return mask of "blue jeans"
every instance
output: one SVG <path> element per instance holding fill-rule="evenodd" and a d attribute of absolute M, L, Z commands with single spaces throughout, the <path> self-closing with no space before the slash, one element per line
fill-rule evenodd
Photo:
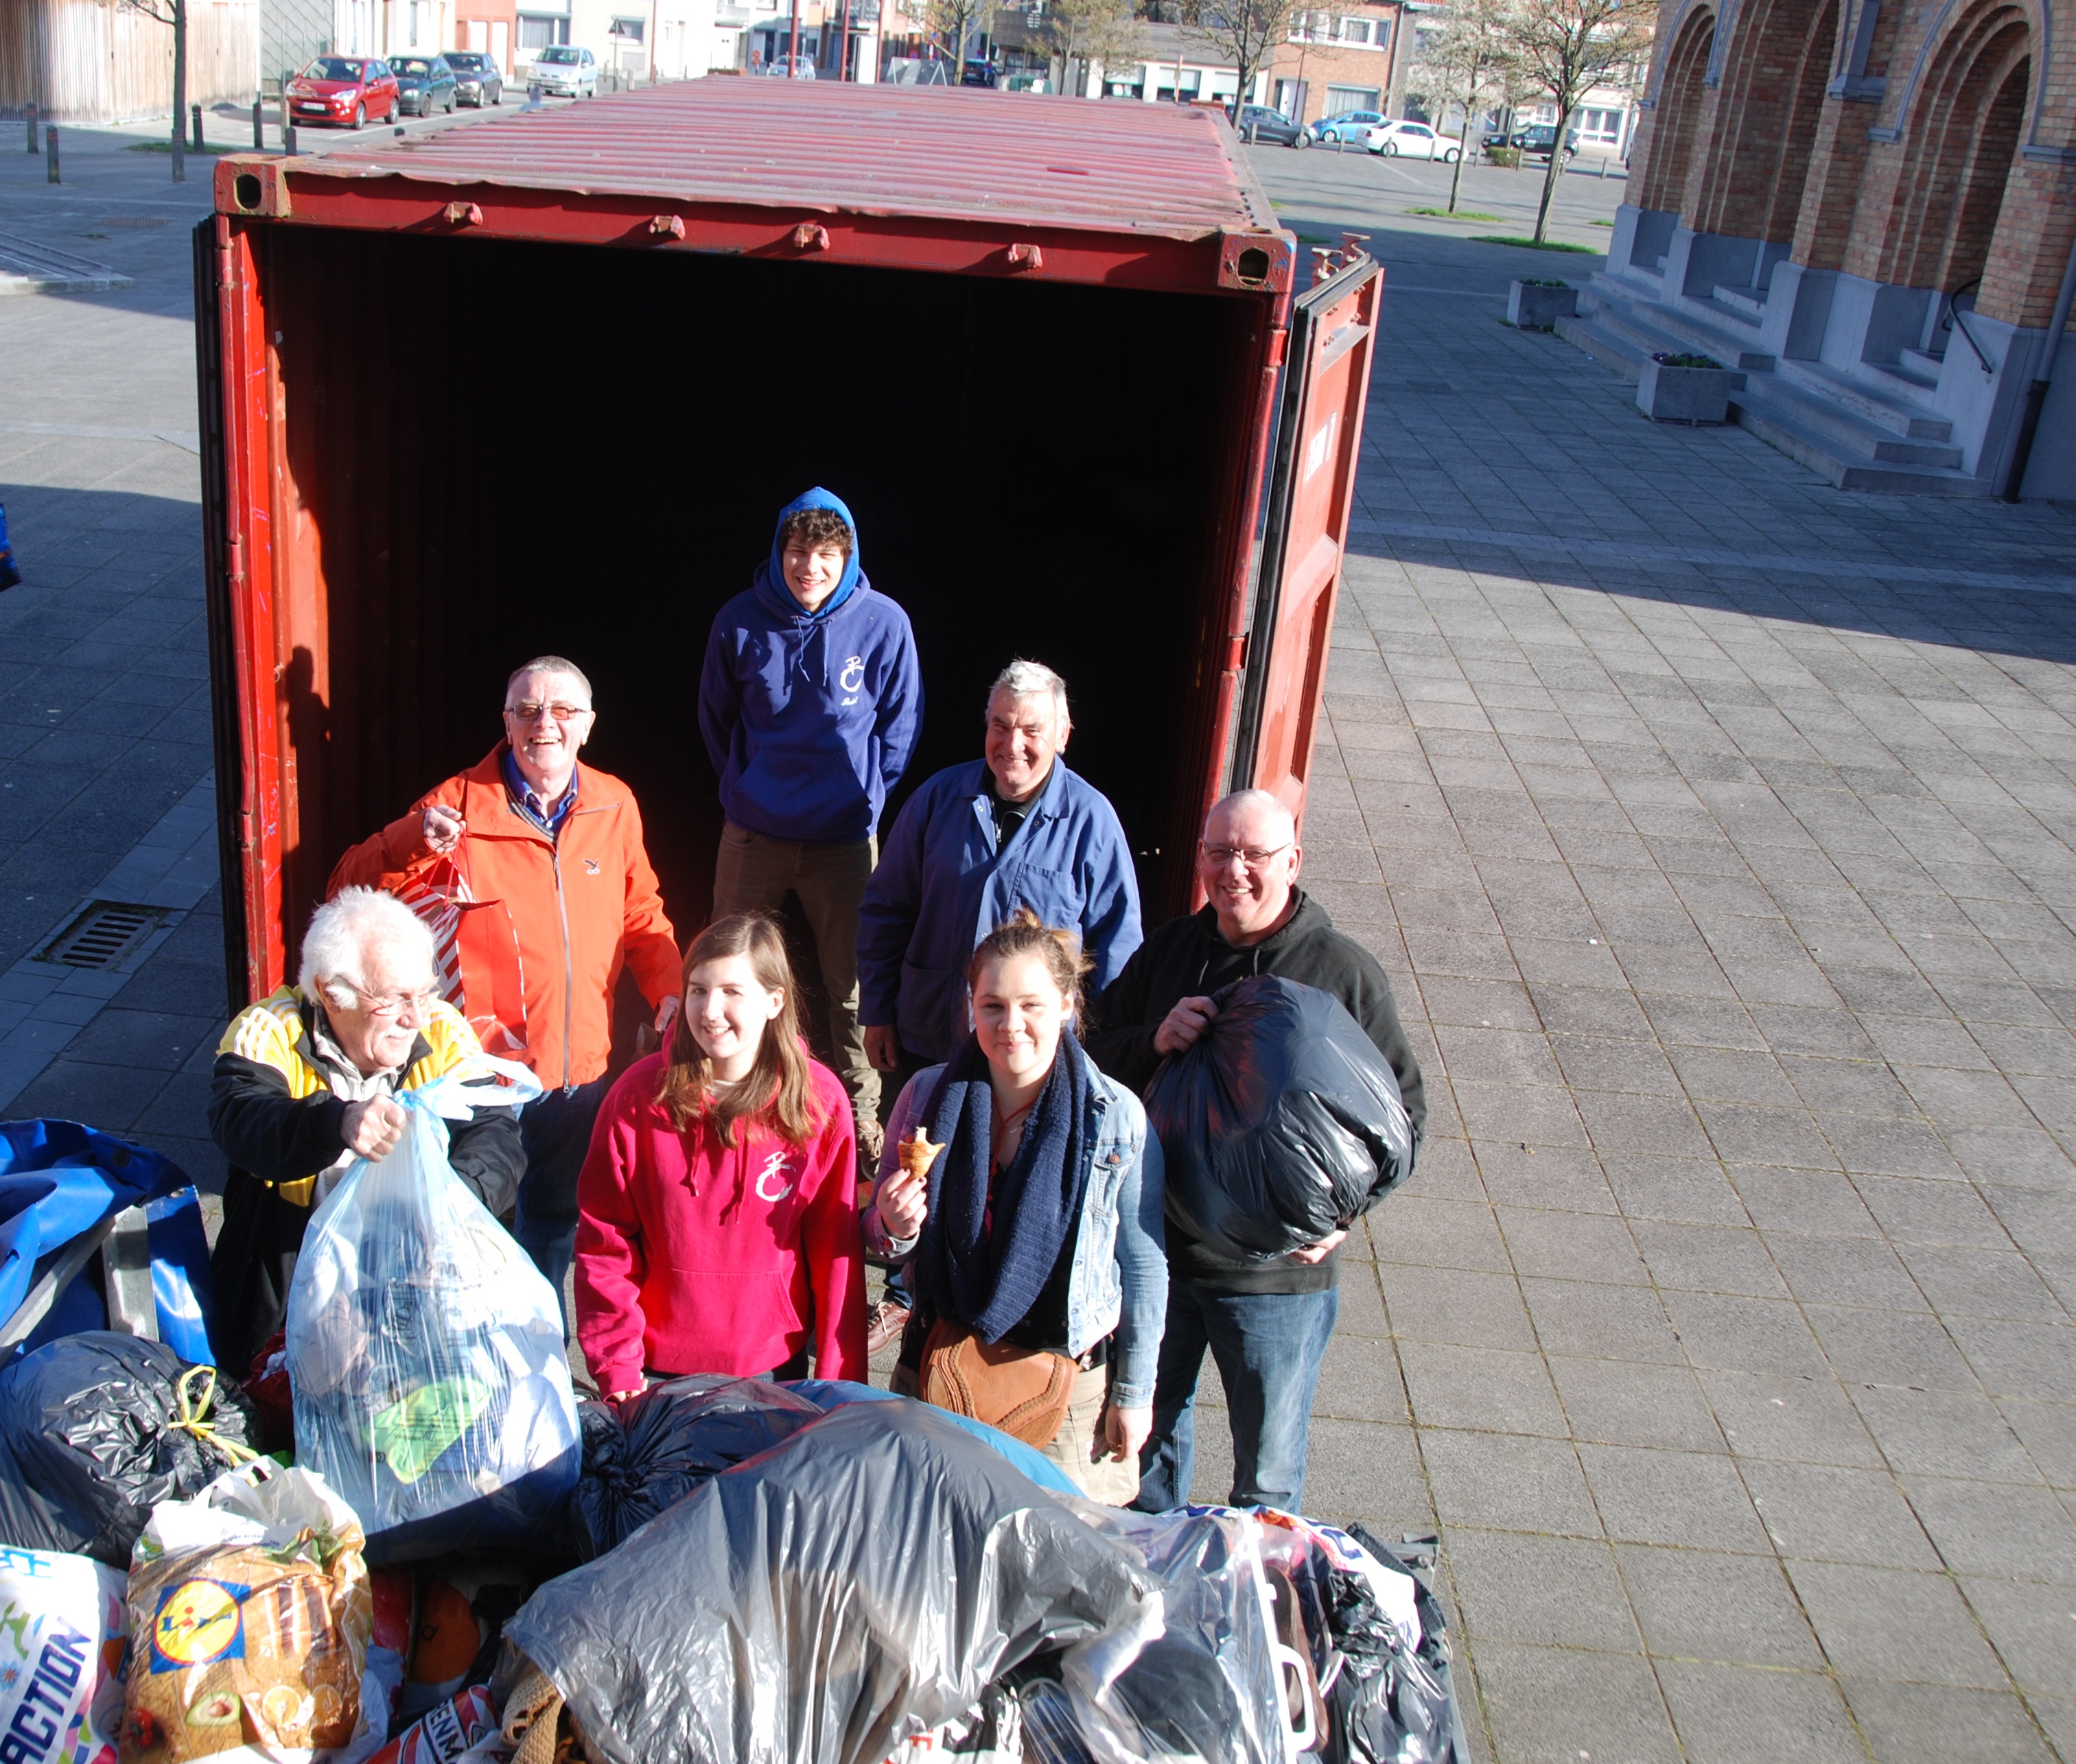
<path fill-rule="evenodd" d="M 1176 1278 L 1171 1281 L 1156 1381 L 1152 1432 L 1142 1452 L 1140 1492 L 1133 1506 L 1148 1513 L 1174 1510 L 1189 1501 L 1194 1470 L 1194 1425 L 1196 1387 L 1207 1346 L 1219 1368 L 1227 1393 L 1235 1460 L 1231 1505 L 1263 1505 L 1293 1513 L 1301 1511 L 1310 1413 L 1322 1357 L 1337 1316 L 1338 1289 L 1293 1294 L 1229 1294 L 1213 1292 Z"/>
<path fill-rule="evenodd" d="M 555 1290 L 563 1312 L 566 1338 L 571 1327 L 564 1286 L 573 1260 L 578 1215 L 577 1185 L 596 1117 L 612 1079 L 603 1077 L 567 1090 L 550 1090 L 523 1109 L 520 1121 L 527 1163 L 519 1188 L 513 1234 Z"/>

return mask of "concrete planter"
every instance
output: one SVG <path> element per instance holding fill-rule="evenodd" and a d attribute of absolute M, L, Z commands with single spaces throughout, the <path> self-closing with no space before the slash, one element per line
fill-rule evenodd
<path fill-rule="evenodd" d="M 1654 421 L 1718 425 L 1726 421 L 1729 395 L 1742 385 L 1744 376 L 1733 369 L 1675 367 L 1648 359 L 1642 363 L 1636 397 L 1637 406 Z"/>
<path fill-rule="evenodd" d="M 1534 285 L 1516 280 L 1510 284 L 1507 322 L 1516 328 L 1548 330 L 1553 329 L 1557 318 L 1576 317 L 1578 289 L 1569 286 Z"/>

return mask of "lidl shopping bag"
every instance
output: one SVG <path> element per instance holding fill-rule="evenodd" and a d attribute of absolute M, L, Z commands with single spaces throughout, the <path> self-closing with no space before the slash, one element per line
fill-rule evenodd
<path fill-rule="evenodd" d="M 485 1545 L 528 1546 L 547 1539 L 580 1466 L 579 1437 L 557 1296 L 520 1247 L 451 1172 L 445 1119 L 465 1119 L 473 1107 L 524 1105 L 540 1091 L 525 1069 L 479 1056 L 429 1085 L 397 1095 L 409 1114 L 409 1127 L 387 1158 L 355 1163 L 309 1222 L 289 1299 L 286 1343 L 298 1463 L 316 1469 L 363 1519 L 372 1561 L 391 1561 Z"/>
<path fill-rule="evenodd" d="M 114 1745 L 123 1710 L 122 1686 L 118 1675 L 127 1631 L 124 1574 L 85 1556 L 30 1550 L 0 1548 L 0 1755 L 27 1764 L 115 1764 Z"/>
<path fill-rule="evenodd" d="M 122 1764 L 184 1764 L 190 1759 L 222 1756 L 224 1764 L 307 1764 L 326 1754 L 366 1757 L 387 1737 L 387 1695 L 367 1679 L 374 1613 L 359 1520 L 322 1479 L 301 1467 L 284 1471 L 264 1459 L 220 1476 L 192 1500 L 159 1503 L 136 1544 L 127 1589 L 133 1646 L 126 1671 Z"/>

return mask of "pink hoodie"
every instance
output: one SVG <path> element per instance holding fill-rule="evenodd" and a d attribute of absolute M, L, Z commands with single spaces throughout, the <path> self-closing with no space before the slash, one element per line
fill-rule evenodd
<path fill-rule="evenodd" d="M 639 1388 L 645 1368 L 667 1375 L 704 1372 L 745 1375 L 774 1369 L 812 1343 L 820 1377 L 862 1380 L 867 1376 L 863 1275 L 856 1210 L 854 1129 L 850 1105 L 835 1074 L 817 1062 L 809 1065 L 824 1126 L 802 1147 L 794 1147 L 753 1123 L 737 1123 L 737 1146 L 726 1148 L 702 1121 L 680 1134 L 654 1098 L 664 1066 L 661 1053 L 637 1062 L 612 1086 L 601 1109 L 579 1180 L 575 1270 L 576 1336 L 601 1393 Z"/>

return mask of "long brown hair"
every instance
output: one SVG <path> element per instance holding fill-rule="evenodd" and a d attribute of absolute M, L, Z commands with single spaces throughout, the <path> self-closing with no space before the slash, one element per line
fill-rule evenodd
<path fill-rule="evenodd" d="M 803 1145 L 822 1126 L 822 1112 L 815 1097 L 808 1057 L 800 1044 L 794 983 L 780 927 L 765 913 L 731 915 L 710 924 L 691 944 L 681 969 L 681 993 L 697 965 L 715 960 L 746 956 L 759 986 L 783 995 L 783 1009 L 764 1028 L 751 1072 L 734 1087 L 709 1096 L 712 1062 L 699 1044 L 683 1009 L 679 1013 L 657 1098 L 680 1133 L 704 1115 L 724 1147 L 736 1146 L 736 1123 L 748 1118 L 795 1146 Z"/>
<path fill-rule="evenodd" d="M 977 946 L 966 967 L 965 976 L 969 992 L 976 987 L 984 966 L 1017 956 L 1036 955 L 1041 960 L 1065 1002 L 1069 1015 L 1078 1026 L 1084 1003 L 1082 978 L 1094 964 L 1082 952 L 1078 937 L 1073 931 L 1046 926 L 1028 906 L 1020 906 L 1011 917 L 994 929 Z"/>

